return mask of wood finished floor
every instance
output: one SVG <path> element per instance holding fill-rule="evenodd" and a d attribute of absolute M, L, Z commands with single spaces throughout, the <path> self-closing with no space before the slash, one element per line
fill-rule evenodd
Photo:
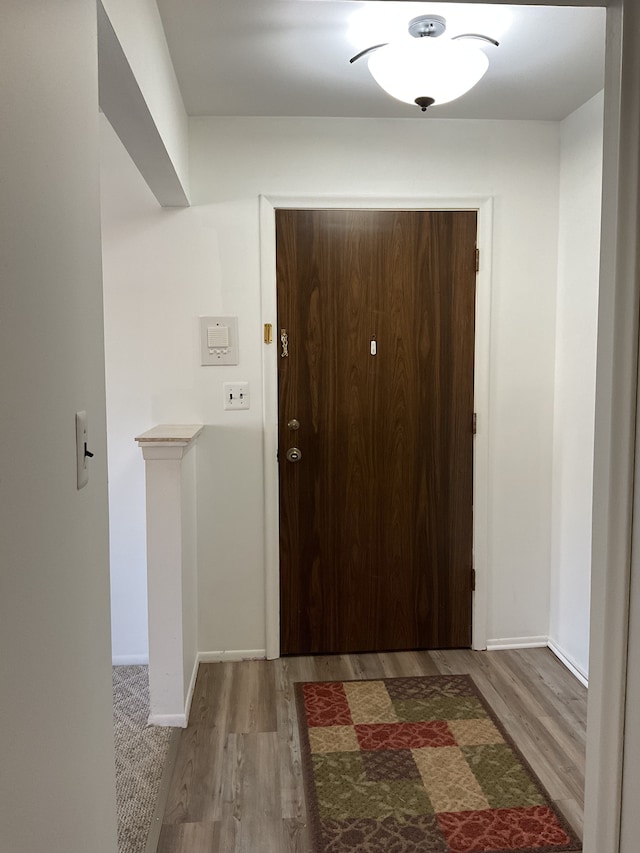
<path fill-rule="evenodd" d="M 435 651 L 285 658 L 273 661 L 251 661 L 200 665 L 188 729 L 182 732 L 159 841 L 159 853 L 311 853 L 307 830 L 293 687 L 295 681 L 361 679 L 445 673 L 470 674 L 539 777 L 553 801 L 578 834 L 582 836 L 586 718 L 586 690 L 546 648 L 511 651 Z"/>

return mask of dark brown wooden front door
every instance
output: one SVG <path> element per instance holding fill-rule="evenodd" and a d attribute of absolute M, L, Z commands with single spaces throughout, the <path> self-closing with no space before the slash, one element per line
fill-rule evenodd
<path fill-rule="evenodd" d="M 281 648 L 283 654 L 322 653 L 471 646 L 472 494 L 476 212 L 437 211 L 277 210 L 276 214 L 278 331 L 287 330 L 288 356 L 279 358 L 279 421 Z M 291 447 L 302 451 L 298 462 L 286 458 Z"/>

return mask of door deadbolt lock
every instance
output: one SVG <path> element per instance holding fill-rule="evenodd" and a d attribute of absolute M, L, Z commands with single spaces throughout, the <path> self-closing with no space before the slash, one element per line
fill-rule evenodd
<path fill-rule="evenodd" d="M 302 453 L 300 449 L 296 447 L 290 447 L 286 453 L 286 457 L 289 462 L 296 462 L 300 461 L 302 457 Z"/>
<path fill-rule="evenodd" d="M 298 430 L 300 427 L 300 423 L 297 418 L 292 418 L 294 419 L 289 420 L 287 425 L 290 430 Z"/>

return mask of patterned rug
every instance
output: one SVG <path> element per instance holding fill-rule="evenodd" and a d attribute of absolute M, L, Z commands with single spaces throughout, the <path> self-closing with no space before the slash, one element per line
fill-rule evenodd
<path fill-rule="evenodd" d="M 113 668 L 113 712 L 116 767 L 116 791 L 118 830 L 118 853 L 143 853 L 148 837 L 170 741 L 172 729 L 150 726 L 147 722 L 149 714 L 148 666 L 119 666 Z"/>
<path fill-rule="evenodd" d="M 296 683 L 307 807 L 316 853 L 502 853 L 567 853 L 583 849 L 578 839 L 552 805 L 534 774 L 502 727 L 469 676 L 448 675 L 360 681 Z"/>

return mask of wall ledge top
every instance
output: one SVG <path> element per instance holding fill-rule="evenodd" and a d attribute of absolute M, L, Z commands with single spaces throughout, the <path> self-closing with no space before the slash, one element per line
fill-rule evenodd
<path fill-rule="evenodd" d="M 134 439 L 141 446 L 149 444 L 169 444 L 186 445 L 195 440 L 203 429 L 203 424 L 197 424 L 179 425 L 173 424 L 161 424 L 143 433 Z"/>

